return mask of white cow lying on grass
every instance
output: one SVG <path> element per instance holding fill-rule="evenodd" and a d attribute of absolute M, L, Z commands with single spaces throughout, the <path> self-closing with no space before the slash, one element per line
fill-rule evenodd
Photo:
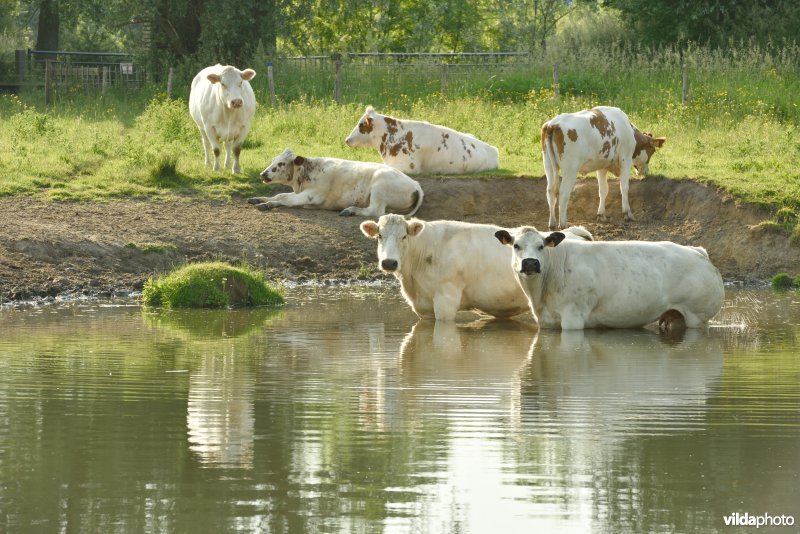
<path fill-rule="evenodd" d="M 499 243 L 494 236 L 501 228 L 493 225 L 446 221 L 425 222 L 417 219 L 408 220 L 398 215 L 384 215 L 377 221 L 363 221 L 361 231 L 367 236 L 378 240 L 378 263 L 381 270 L 393 273 L 401 284 L 403 295 L 418 317 L 452 321 L 459 310 L 470 310 L 497 317 L 509 317 L 528 311 L 527 298 L 521 289 L 511 268 L 511 250 Z M 582 227 L 570 228 L 566 234 L 576 239 L 592 239 L 591 234 Z"/>
<path fill-rule="evenodd" d="M 295 155 L 292 150 L 286 149 L 260 174 L 265 183 L 282 183 L 292 187 L 293 193 L 283 193 L 270 197 L 252 197 L 247 201 L 264 211 L 280 206 L 341 210 L 340 215 L 381 216 L 387 209 L 406 211 L 412 216 L 419 208 L 423 200 L 423 192 L 419 183 L 394 168 L 383 164 L 322 157 L 310 158 Z"/>
<path fill-rule="evenodd" d="M 563 232 L 543 233 L 530 226 L 495 232 L 496 238 L 514 252 L 511 263 L 540 326 L 546 328 L 578 329 L 602 327 L 619 328 L 635 328 L 659 321 L 661 328 L 672 329 L 684 322 L 686 327 L 695 328 L 703 325 L 720 310 L 724 299 L 723 279 L 703 248 L 680 245 L 670 242 L 623 241 L 611 242 L 585 242 L 565 241 Z"/>
<path fill-rule="evenodd" d="M 557 201 L 559 212 L 559 228 L 568 226 L 567 208 L 570 195 L 578 175 L 597 171 L 600 201 L 597 216 L 601 220 L 606 220 L 605 203 L 608 191 L 607 171 L 619 176 L 623 214 L 626 220 L 633 220 L 628 195 L 631 166 L 635 166 L 637 174 L 643 176 L 649 172 L 648 164 L 653 152 L 665 144 L 665 138 L 653 138 L 651 134 L 640 132 L 630 121 L 625 113 L 618 108 L 603 106 L 575 113 L 561 114 L 543 124 L 541 131 L 541 144 L 544 166 L 547 179 L 547 198 L 550 210 L 549 229 L 556 228 L 555 210 Z M 559 181 L 559 169 L 562 175 Z"/>
<path fill-rule="evenodd" d="M 450 128 L 419 121 L 400 119 L 376 113 L 372 106 L 367 106 L 366 111 L 345 141 L 349 147 L 372 147 L 378 150 L 384 162 L 408 174 L 423 173 L 471 173 L 498 168 L 499 163 L 499 154 L 497 148 L 479 140 L 470 134 L 461 133 Z"/>
<path fill-rule="evenodd" d="M 205 155 L 205 165 L 210 166 L 210 152 L 214 154 L 214 171 L 220 170 L 219 159 L 223 142 L 226 150 L 225 168 L 232 168 L 232 173 L 241 173 L 239 158 L 242 146 L 249 131 L 256 106 L 255 96 L 249 81 L 257 74 L 253 69 L 238 70 L 237 67 L 217 65 L 206 68 L 199 72 L 192 81 L 189 103 L 190 113 L 201 133 Z"/>

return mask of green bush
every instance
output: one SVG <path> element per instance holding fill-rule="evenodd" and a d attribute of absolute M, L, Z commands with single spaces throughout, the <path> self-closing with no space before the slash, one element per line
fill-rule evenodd
<path fill-rule="evenodd" d="M 169 308 L 225 308 L 233 306 L 251 306 L 280 305 L 284 303 L 282 291 L 266 281 L 261 273 L 257 273 L 246 267 L 236 267 L 223 262 L 208 262 L 185 265 L 162 277 L 148 279 L 144 286 L 142 298 L 145 306 L 161 306 Z"/>
<path fill-rule="evenodd" d="M 786 273 L 779 273 L 772 278 L 771 285 L 773 289 L 778 290 L 786 290 L 794 288 L 800 287 L 800 275 L 793 279 L 791 276 Z"/>

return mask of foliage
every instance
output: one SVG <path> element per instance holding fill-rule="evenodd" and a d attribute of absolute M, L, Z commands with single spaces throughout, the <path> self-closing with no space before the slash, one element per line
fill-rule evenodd
<path fill-rule="evenodd" d="M 771 283 L 771 287 L 775 290 L 779 290 L 800 289 L 800 275 L 799 275 L 793 279 L 789 274 L 785 273 L 779 273 L 772 278 Z"/>
<path fill-rule="evenodd" d="M 232 306 L 272 306 L 284 304 L 282 291 L 267 282 L 262 273 L 254 272 L 246 266 L 237 267 L 221 262 L 208 262 L 185 265 L 162 277 L 148 279 L 144 285 L 142 297 L 144 304 L 148 306 L 161 306 L 169 308 L 226 308 Z"/>

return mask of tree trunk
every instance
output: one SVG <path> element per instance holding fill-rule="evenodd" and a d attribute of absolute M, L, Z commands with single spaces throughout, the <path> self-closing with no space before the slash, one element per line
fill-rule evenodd
<path fill-rule="evenodd" d="M 39 11 L 37 37 L 35 46 L 36 50 L 55 51 L 59 50 L 59 35 L 60 21 L 58 0 L 41 0 Z"/>

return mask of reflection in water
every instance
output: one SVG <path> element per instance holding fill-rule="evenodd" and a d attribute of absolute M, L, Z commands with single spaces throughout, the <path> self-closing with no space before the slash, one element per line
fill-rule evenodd
<path fill-rule="evenodd" d="M 198 369 L 192 372 L 189 383 L 187 417 L 188 438 L 190 448 L 204 464 L 214 467 L 228 467 L 253 468 L 254 416 L 254 377 L 243 368 L 244 364 L 238 360 L 234 351 L 229 354 L 217 354 L 211 353 L 203 355 Z"/>
<path fill-rule="evenodd" d="M 521 321 L 481 321 L 469 324 L 418 322 L 393 288 L 296 291 L 283 314 L 265 316 L 261 311 L 170 314 L 142 312 L 137 308 L 69 307 L 0 313 L 0 480 L 0 531 L 46 531 L 481 532 L 725 532 L 722 516 L 735 512 L 800 514 L 796 500 L 800 467 L 800 301 L 796 294 L 730 291 L 724 310 L 707 332 L 687 331 L 683 338 L 669 340 L 650 330 L 550 332 Z"/>

